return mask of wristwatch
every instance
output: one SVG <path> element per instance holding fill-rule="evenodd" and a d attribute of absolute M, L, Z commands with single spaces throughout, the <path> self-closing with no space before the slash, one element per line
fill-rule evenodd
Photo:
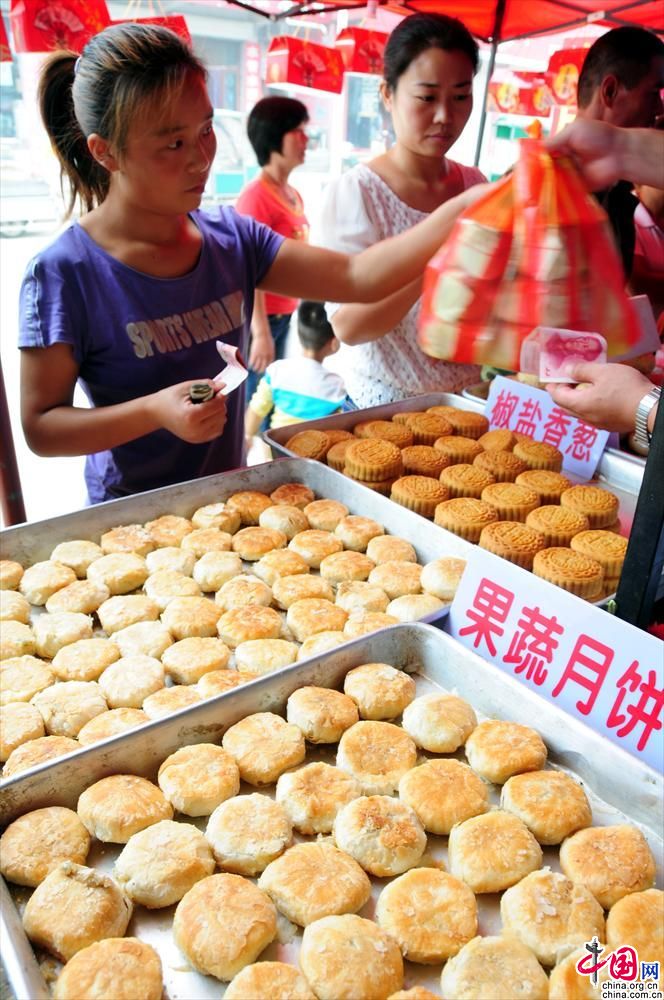
<path fill-rule="evenodd" d="M 647 452 L 649 450 L 652 436 L 648 430 L 647 423 L 650 412 L 655 405 L 659 402 L 661 393 L 661 387 L 654 386 L 640 401 L 636 409 L 634 438 L 636 443 Z"/>

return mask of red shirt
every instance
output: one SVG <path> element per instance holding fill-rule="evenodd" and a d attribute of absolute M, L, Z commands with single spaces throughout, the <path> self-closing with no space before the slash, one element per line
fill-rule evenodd
<path fill-rule="evenodd" d="M 267 225 L 275 232 L 288 238 L 302 240 L 308 243 L 309 233 L 309 225 L 304 210 L 304 206 L 300 195 L 296 192 L 296 206 L 290 204 L 275 185 L 259 176 L 242 191 L 236 204 L 237 213 L 250 216 L 256 220 Z M 267 314 L 291 314 L 297 307 L 299 300 L 266 292 L 265 297 Z"/>

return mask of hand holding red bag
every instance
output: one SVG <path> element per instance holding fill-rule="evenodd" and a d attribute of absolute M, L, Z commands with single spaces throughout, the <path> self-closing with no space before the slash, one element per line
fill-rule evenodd
<path fill-rule="evenodd" d="M 425 273 L 418 342 L 424 352 L 436 358 L 465 363 L 487 364 L 518 371 L 521 344 L 537 325 L 600 333 L 606 339 L 610 356 L 626 353 L 639 337 L 638 322 L 625 293 L 622 270 L 606 215 L 588 191 L 571 159 L 551 156 L 538 140 L 523 140 L 516 169 L 459 217 L 446 243 L 430 262 Z"/>

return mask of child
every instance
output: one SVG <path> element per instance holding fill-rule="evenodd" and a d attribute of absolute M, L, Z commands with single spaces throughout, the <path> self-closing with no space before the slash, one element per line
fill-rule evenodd
<path fill-rule="evenodd" d="M 206 213 L 198 210 L 217 147 L 204 66 L 183 40 L 163 27 L 126 23 L 109 27 L 91 39 L 80 56 L 62 51 L 51 56 L 42 70 L 39 94 L 41 114 L 71 191 L 69 209 L 78 198 L 85 213 L 29 264 L 20 296 L 21 402 L 23 427 L 28 445 L 40 455 L 87 455 L 86 478 L 90 502 L 99 502 L 239 467 L 244 463 L 244 387 L 224 398 L 214 376 L 221 366 L 214 342 L 219 337 L 246 356 L 255 289 L 322 301 L 374 301 L 413 281 L 450 230 L 457 215 L 475 199 L 466 191 L 406 234 L 351 257 L 284 238 L 226 206 Z M 202 381 L 215 388 L 214 398 L 196 405 L 189 396 L 192 383 Z M 74 407 L 73 392 L 79 380 L 92 407 Z"/>
<path fill-rule="evenodd" d="M 298 308 L 298 334 L 302 348 L 301 357 L 278 360 L 269 365 L 249 403 L 245 418 L 245 431 L 248 445 L 262 422 L 271 412 L 270 426 L 275 427 L 325 417 L 340 410 L 346 395 L 342 378 L 323 367 L 323 360 L 337 351 L 339 344 L 327 319 L 324 304 L 303 300 Z"/>

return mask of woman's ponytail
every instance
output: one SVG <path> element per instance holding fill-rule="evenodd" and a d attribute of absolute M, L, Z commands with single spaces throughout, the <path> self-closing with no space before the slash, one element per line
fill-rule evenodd
<path fill-rule="evenodd" d="M 38 93 L 38 99 L 42 119 L 60 164 L 62 192 L 66 202 L 66 218 L 71 214 L 78 199 L 83 210 L 90 211 L 105 199 L 109 186 L 109 173 L 99 165 L 89 151 L 86 138 L 75 115 L 72 91 L 78 59 L 77 54 L 66 51 L 59 51 L 47 59 L 41 72 Z M 66 182 L 70 191 L 64 190 Z"/>

